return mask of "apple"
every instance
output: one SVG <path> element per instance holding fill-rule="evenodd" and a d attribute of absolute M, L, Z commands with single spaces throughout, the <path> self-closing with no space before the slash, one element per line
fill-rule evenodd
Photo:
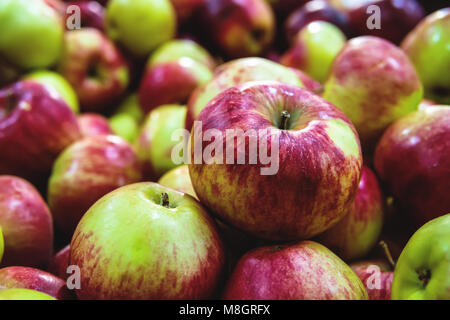
<path fill-rule="evenodd" d="M 52 274 L 35 268 L 19 266 L 12 266 L 0 269 L 0 287 L 4 289 L 21 288 L 35 290 L 49 295 L 59 300 L 73 299 L 73 294 L 67 287 L 65 281 Z"/>
<path fill-rule="evenodd" d="M 0 263 L 1 263 L 3 255 L 4 249 L 4 243 L 3 234 L 1 226 L 0 227 Z"/>
<path fill-rule="evenodd" d="M 302 70 L 312 77 L 320 82 L 324 82 L 328 76 L 332 64 L 336 56 L 344 46 L 346 42 L 346 37 L 337 27 L 327 22 L 321 21 L 315 21 L 308 24 L 302 29 L 297 34 L 290 49 L 281 57 L 281 63 L 286 66 L 296 68 Z"/>
<path fill-rule="evenodd" d="M 201 31 L 207 35 L 209 41 L 213 42 L 217 46 L 227 55 L 233 58 L 258 55 L 268 48 L 274 39 L 275 29 L 275 20 L 274 15 L 269 5 L 263 0 L 207 0 L 199 12 Z"/>
<path fill-rule="evenodd" d="M 160 45 L 174 37 L 176 29 L 176 15 L 173 7 L 169 0 L 110 0 L 107 5 L 106 10 L 106 15 L 105 28 L 109 38 L 123 46 L 130 52 L 139 57 L 145 57 Z"/>
<path fill-rule="evenodd" d="M 391 294 L 393 275 L 390 265 L 383 260 L 368 260 L 366 261 L 361 261 L 350 264 L 350 266 L 355 273 L 356 273 L 363 283 L 366 289 L 369 296 L 369 300 L 391 300 Z"/>
<path fill-rule="evenodd" d="M 228 281 L 223 296 L 226 300 L 363 300 L 368 300 L 368 295 L 361 281 L 349 266 L 324 246 L 312 241 L 302 241 L 289 244 L 260 247 L 245 254 L 239 261 Z"/>
<path fill-rule="evenodd" d="M 404 52 L 388 41 L 372 36 L 364 36 L 350 39 L 334 60 L 329 77 L 325 84 L 324 98 L 338 107 L 346 114 L 355 126 L 358 132 L 364 152 L 366 157 L 371 157 L 376 144 L 386 128 L 397 119 L 417 109 L 423 95 L 423 89 L 421 83 L 413 66 Z"/>
<path fill-rule="evenodd" d="M 134 150 L 127 142 L 118 136 L 110 135 L 97 135 L 84 138 L 65 149 L 54 163 L 52 174 L 49 180 L 48 189 L 48 202 L 57 227 L 63 232 L 66 237 L 70 237 L 83 214 L 99 199 L 104 195 L 115 189 L 128 184 L 140 181 L 141 177 L 141 166 Z"/>
<path fill-rule="evenodd" d="M 18 177 L 4 175 L 0 175 L 0 224 L 2 228 L 4 240 L 4 254 L 1 262 L 1 266 L 21 265 L 37 267 L 45 267 L 50 260 L 53 249 L 53 224 L 51 214 L 46 204 L 36 189 L 28 182 Z"/>
<path fill-rule="evenodd" d="M 26 80 L 30 80 L 38 82 L 46 86 L 50 90 L 55 90 L 60 96 L 68 105 L 74 113 L 79 113 L 79 105 L 77 96 L 73 88 L 67 80 L 59 74 L 55 72 L 46 70 L 41 70 L 32 72 L 26 75 L 21 79 Z"/>
<path fill-rule="evenodd" d="M 439 104 L 450 104 L 450 81 L 443 70 L 448 70 L 450 66 L 450 8 L 444 8 L 429 15 L 409 33 L 400 46 L 406 53 L 412 62 L 424 86 L 425 92 L 425 97 L 437 102 Z"/>
<path fill-rule="evenodd" d="M 129 72 L 127 64 L 120 52 L 99 30 L 92 28 L 81 28 L 83 29 L 66 32 L 64 38 L 64 48 L 63 55 L 59 64 L 59 71 L 68 81 L 73 87 L 78 97 L 83 111 L 99 111 L 104 109 L 117 101 L 124 94 L 129 82 Z"/>
<path fill-rule="evenodd" d="M 395 300 L 450 300 L 450 279 L 448 275 L 450 267 L 450 214 L 446 214 L 428 222 L 415 232 L 408 242 L 401 254 L 395 266 L 392 288 L 392 299 Z"/>
<path fill-rule="evenodd" d="M 59 250 L 53 257 L 48 267 L 48 271 L 53 274 L 62 279 L 66 280 L 69 275 L 67 271 L 68 271 L 69 262 L 70 256 L 70 245 L 66 245 L 66 246 Z"/>
<path fill-rule="evenodd" d="M 206 299 L 212 297 L 219 283 L 224 263 L 224 249 L 214 223 L 202 205 L 189 195 L 149 182 L 143 182 L 126 186 L 109 193 L 94 204 L 83 217 L 76 230 L 71 243 L 70 264 L 80 266 L 81 288 L 76 293 L 80 299 Z"/>
<path fill-rule="evenodd" d="M 361 177 L 355 199 L 352 206 L 344 217 L 336 224 L 317 237 L 318 241 L 330 249 L 340 257 L 346 261 L 357 259 L 366 256 L 375 245 L 379 239 L 382 230 L 384 219 L 384 198 L 375 175 L 368 167 L 364 166 L 362 170 Z"/>
<path fill-rule="evenodd" d="M 299 78 L 298 73 L 279 64 L 266 59 L 255 57 L 250 58 L 243 58 L 234 60 L 224 64 L 216 69 L 212 80 L 208 83 L 196 89 L 191 96 L 188 102 L 188 109 L 186 119 L 186 128 L 190 130 L 194 121 L 210 100 L 224 90 L 239 84 L 250 81 L 265 80 L 273 80 L 304 87 Z"/>
<path fill-rule="evenodd" d="M 101 31 L 104 31 L 104 23 L 105 9 L 99 2 L 95 1 L 71 1 L 66 4 L 67 7 L 72 6 L 76 6 L 79 8 L 80 16 L 81 28 L 92 27 L 90 28 L 95 28 Z M 70 19 L 74 12 L 66 9 L 65 16 L 65 20 Z M 68 29 L 67 24 L 66 25 L 66 29 Z"/>
<path fill-rule="evenodd" d="M 165 173 L 171 169 L 175 168 L 178 164 L 172 160 L 172 149 L 178 144 L 183 141 L 182 138 L 172 137 L 178 130 L 182 130 L 184 126 L 186 114 L 186 107 L 181 105 L 164 105 L 158 107 L 150 112 L 147 116 L 141 129 L 135 144 L 135 148 L 138 156 L 143 165 L 143 174 L 144 180 L 149 180 L 153 181 L 158 179 Z"/>
<path fill-rule="evenodd" d="M 99 114 L 93 113 L 84 113 L 78 116 L 78 121 L 80 128 L 81 132 L 84 137 L 98 135 L 108 135 L 113 134 L 112 128 L 110 126 L 108 119 L 103 116 Z"/>
<path fill-rule="evenodd" d="M 414 112 L 398 120 L 387 129 L 380 141 L 376 149 L 374 161 L 376 172 L 385 185 L 388 193 L 394 197 L 398 204 L 409 220 L 419 227 L 430 220 L 450 212 L 450 200 L 448 193 L 450 186 L 450 106 L 430 106 L 424 109 Z"/>
<path fill-rule="evenodd" d="M 323 91 L 323 87 L 321 83 L 315 80 L 305 73 L 299 69 L 289 68 L 290 69 L 297 75 L 300 81 L 306 89 L 307 89 L 319 95 L 321 95 Z"/>
<path fill-rule="evenodd" d="M 134 142 L 138 135 L 141 122 L 144 120 L 144 115 L 139 104 L 138 98 L 138 94 L 132 94 L 125 99 L 113 115 L 109 118 L 110 127 L 112 128 L 113 132 L 129 142 Z"/>
<path fill-rule="evenodd" d="M 0 300 L 56 300 L 56 299 L 44 293 L 35 290 L 19 288 L 14 288 L 12 289 L 1 289 L 0 292 Z"/>
<path fill-rule="evenodd" d="M 438 105 L 437 103 L 431 100 L 427 99 L 422 99 L 422 100 L 419 105 L 418 108 L 418 110 L 421 110 L 433 105 Z"/>
<path fill-rule="evenodd" d="M 0 55 L 12 64 L 24 69 L 41 68 L 49 67 L 55 64 L 59 58 L 61 53 L 63 34 L 64 31 L 63 22 L 59 13 L 44 1 L 40 0 L 31 1 L 27 0 L 2 0 L 0 6 L 0 30 L 2 30 L 0 37 Z"/>
<path fill-rule="evenodd" d="M 158 180 L 158 184 L 190 195 L 198 200 L 197 196 L 193 188 L 189 173 L 188 165 L 184 164 L 172 169 L 167 172 Z"/>
<path fill-rule="evenodd" d="M 304 88 L 275 81 L 256 81 L 242 84 L 226 90 L 213 99 L 199 115 L 197 124 L 191 131 L 189 171 L 195 191 L 202 204 L 209 208 L 219 219 L 254 236 L 270 240 L 293 240 L 310 238 L 323 232 L 341 219 L 349 211 L 357 191 L 362 167 L 362 158 L 358 136 L 351 122 L 335 106 Z M 245 144 L 230 142 L 229 130 L 234 130 L 235 140 L 244 133 L 250 137 Z M 203 133 L 214 133 L 214 145 L 220 147 L 212 149 Z M 204 158 L 214 151 L 213 159 Z M 270 147 L 270 158 L 267 152 Z M 259 153 L 255 148 L 259 146 Z"/>

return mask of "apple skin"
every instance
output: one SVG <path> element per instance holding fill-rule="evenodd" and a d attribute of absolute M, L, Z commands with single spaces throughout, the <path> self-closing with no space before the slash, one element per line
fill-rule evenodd
<path fill-rule="evenodd" d="M 414 224 L 417 228 L 428 221 L 446 213 L 450 212 L 450 200 L 447 193 L 450 188 L 450 106 L 430 106 L 422 110 L 419 110 L 404 117 L 397 121 L 388 128 L 381 139 L 376 149 L 374 161 L 376 172 L 385 186 L 388 193 L 392 195 L 401 209 Z"/>
<path fill-rule="evenodd" d="M 429 15 L 407 35 L 401 45 L 401 47 L 406 53 L 415 67 L 424 86 L 425 92 L 425 97 L 437 102 L 439 104 L 450 104 L 450 79 L 441 71 L 450 69 L 450 47 L 448 44 L 450 41 L 450 8 L 444 8 Z"/>
<path fill-rule="evenodd" d="M 98 135 L 112 135 L 113 133 L 112 129 L 110 126 L 108 119 L 103 116 L 99 114 L 93 113 L 84 113 L 78 116 L 78 122 L 83 137 L 93 136 Z"/>
<path fill-rule="evenodd" d="M 413 66 L 404 52 L 388 41 L 372 36 L 364 36 L 350 39 L 334 60 L 329 77 L 325 84 L 324 98 L 338 107 L 346 114 L 355 126 L 359 135 L 365 156 L 371 156 L 378 140 L 389 125 L 403 116 L 417 109 L 423 95 L 423 88 Z"/>
<path fill-rule="evenodd" d="M 15 288 L 11 289 L 8 289 L 0 290 L 0 300 L 58 300 L 44 293 L 35 290 L 19 288 Z"/>
<path fill-rule="evenodd" d="M 296 243 L 263 247 L 252 250 L 241 258 L 229 279 L 223 295 L 225 300 L 363 300 L 368 300 L 368 295 L 361 281 L 348 265 L 321 244 L 311 241 L 302 241 Z"/>
<path fill-rule="evenodd" d="M 70 245 L 66 245 L 66 246 L 59 250 L 53 257 L 47 269 L 48 271 L 49 272 L 64 280 L 68 278 L 69 274 L 67 273 L 67 269 L 69 265 L 70 255 Z"/>
<path fill-rule="evenodd" d="M 228 56 L 232 58 L 236 58 L 260 55 L 264 50 L 268 48 L 274 39 L 275 29 L 275 20 L 274 15 L 269 5 L 263 0 L 216 0 L 212 1 L 206 1 L 199 12 L 200 21 L 203 33 L 206 32 L 208 36 L 208 40 L 212 41 L 217 46 Z"/>
<path fill-rule="evenodd" d="M 297 33 L 291 47 L 281 58 L 281 64 L 302 70 L 315 79 L 322 83 L 327 79 L 333 61 L 337 55 L 344 46 L 346 42 L 346 37 L 338 28 L 330 23 L 322 21 L 313 21 L 307 25 Z"/>
<path fill-rule="evenodd" d="M 137 94 L 131 94 L 126 98 L 115 112 L 109 119 L 110 126 L 115 134 L 118 135 L 127 141 L 133 143 L 139 134 L 140 125 L 144 119 L 144 115 L 141 108 L 139 103 Z"/>
<path fill-rule="evenodd" d="M 0 285 L 3 289 L 22 288 L 35 290 L 49 295 L 59 300 L 66 300 L 74 298 L 74 294 L 68 289 L 64 280 L 52 274 L 35 268 L 19 266 L 12 266 L 0 269 Z"/>
<path fill-rule="evenodd" d="M 355 199 L 347 214 L 336 224 L 319 236 L 317 240 L 335 253 L 345 261 L 357 259 L 366 256 L 377 243 L 381 233 L 384 221 L 384 198 L 376 177 L 372 170 L 365 166 L 363 166 L 361 177 Z"/>
<path fill-rule="evenodd" d="M 50 173 L 52 164 L 56 157 L 66 146 L 80 138 L 80 132 L 75 114 L 61 98 L 55 96 L 43 85 L 29 81 L 21 81 L 0 90 L 0 148 L 2 152 L 0 159 L 0 174 L 7 174 L 21 176 L 33 182 L 42 181 Z"/>
<path fill-rule="evenodd" d="M 53 224 L 52 217 L 47 205 L 33 185 L 19 177 L 0 175 L 0 224 L 2 227 L 5 251 L 0 266 L 22 265 L 36 267 L 45 267 L 50 260 L 53 250 Z"/>
<path fill-rule="evenodd" d="M 173 140 L 172 135 L 175 131 L 184 128 L 186 113 L 186 107 L 181 105 L 162 105 L 151 111 L 147 116 L 145 120 L 135 144 L 135 149 L 139 159 L 143 166 L 143 174 L 144 180 L 155 181 L 159 179 L 166 172 L 178 166 L 172 160 L 171 156 L 173 148 L 183 140 Z"/>
<path fill-rule="evenodd" d="M 66 32 L 64 38 L 64 49 L 62 57 L 59 64 L 59 71 L 69 82 L 76 92 L 83 111 L 98 111 L 103 110 L 110 105 L 116 102 L 124 93 L 129 83 L 129 72 L 127 64 L 120 52 L 109 39 L 106 38 L 99 30 L 92 28 L 83 28 L 83 29 Z"/>
<path fill-rule="evenodd" d="M 1 262 L 3 257 L 4 249 L 4 241 L 3 234 L 1 226 L 0 227 L 0 264 Z"/>
<path fill-rule="evenodd" d="M 141 165 L 133 148 L 122 138 L 112 135 L 98 135 L 84 138 L 65 149 L 54 163 L 52 174 L 49 180 L 48 189 L 48 202 L 57 227 L 69 238 L 73 233 L 77 224 L 85 212 L 99 199 L 104 195 L 117 188 L 141 180 Z"/>
<path fill-rule="evenodd" d="M 71 1 L 66 4 L 67 7 L 73 5 L 78 6 L 80 10 L 81 29 L 86 27 L 93 28 L 97 29 L 103 32 L 104 30 L 104 23 L 105 9 L 99 2 L 95 1 Z M 65 12 L 65 22 L 73 13 L 69 14 Z M 67 30 L 67 24 L 66 27 Z"/>
<path fill-rule="evenodd" d="M 220 66 L 215 70 L 213 79 L 208 83 L 196 89 L 192 94 L 188 102 L 188 109 L 186 119 L 186 129 L 190 130 L 194 122 L 202 110 L 204 109 L 208 102 L 221 92 L 231 87 L 248 81 L 267 80 L 273 80 L 303 87 L 304 86 L 299 78 L 298 73 L 277 63 L 261 58 L 253 57 L 251 58 L 242 58 L 231 61 Z"/>
<path fill-rule="evenodd" d="M 81 277 L 81 289 L 76 291 L 79 299 L 204 299 L 211 298 L 220 280 L 224 263 L 224 251 L 222 242 L 217 232 L 215 224 L 201 204 L 189 195 L 149 182 L 143 182 L 126 186 L 109 193 L 93 205 L 83 217 L 75 232 L 71 242 L 70 265 L 79 265 Z M 162 205 L 161 198 L 163 193 L 167 193 L 170 209 Z"/>
<path fill-rule="evenodd" d="M 290 68 L 288 68 L 292 71 L 297 75 L 300 81 L 306 89 L 307 89 L 316 94 L 321 95 L 323 92 L 323 85 L 319 82 L 315 80 L 308 75 L 304 72 L 298 69 Z"/>
<path fill-rule="evenodd" d="M 110 0 L 107 5 L 106 10 L 106 32 L 109 38 L 118 43 L 134 55 L 138 57 L 146 57 L 161 44 L 173 38 L 176 31 L 176 16 L 175 11 L 169 0 Z M 142 21 L 142 17 L 146 17 L 145 21 Z M 141 20 L 140 24 L 135 22 Z"/>
<path fill-rule="evenodd" d="M 352 204 L 358 187 L 362 165 L 362 158 L 358 136 L 353 126 L 343 113 L 327 101 L 307 90 L 296 86 L 273 81 L 255 81 L 236 86 L 226 90 L 213 99 L 200 114 L 198 120 L 202 122 L 203 133 L 212 128 L 221 132 L 224 140 L 221 144 L 226 146 L 226 129 L 241 129 L 245 132 L 250 129 L 269 131 L 266 137 L 257 137 L 257 146 L 264 139 L 279 135 L 278 172 L 271 175 L 262 175 L 260 169 L 266 165 L 258 164 L 237 164 L 236 155 L 239 150 L 235 150 L 234 164 L 227 164 L 224 158 L 222 164 L 193 163 L 196 148 L 203 152 L 208 142 L 196 147 L 196 130 L 191 130 L 191 155 L 189 171 L 193 186 L 201 202 L 226 223 L 260 238 L 271 240 L 294 240 L 310 238 L 323 232 L 343 217 Z M 278 123 L 282 110 L 290 113 L 294 117 L 287 130 L 282 130 L 272 123 Z M 245 154 L 249 153 L 246 147 Z M 224 150 L 223 157 L 227 156 Z"/>
<path fill-rule="evenodd" d="M 0 54 L 11 63 L 23 69 L 44 68 L 54 65 L 60 57 L 61 51 L 64 28 L 62 19 L 58 12 L 42 0 L 31 1 L 27 0 L 2 0 L 0 7 L 0 29 L 3 30 L 0 36 Z"/>
<path fill-rule="evenodd" d="M 198 198 L 193 188 L 191 180 L 189 174 L 189 170 L 188 165 L 184 164 L 172 169 L 167 172 L 158 180 L 158 184 L 187 194 L 198 200 Z"/>
<path fill-rule="evenodd" d="M 365 261 L 361 261 L 349 265 L 355 273 L 356 273 L 363 283 L 369 296 L 369 300 L 391 300 L 391 293 L 393 277 L 393 272 L 390 267 L 389 264 L 382 260 L 369 260 Z"/>
<path fill-rule="evenodd" d="M 428 222 L 415 232 L 408 242 L 401 254 L 396 264 L 392 288 L 392 300 L 412 300 L 450 300 L 450 280 L 448 276 L 448 271 L 450 268 L 450 236 L 449 232 L 450 226 L 450 214 L 446 214 Z"/>

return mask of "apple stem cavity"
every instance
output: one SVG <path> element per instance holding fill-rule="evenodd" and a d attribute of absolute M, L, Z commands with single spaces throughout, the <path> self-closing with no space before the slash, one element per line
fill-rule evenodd
<path fill-rule="evenodd" d="M 280 124 L 280 128 L 281 130 L 285 130 L 288 129 L 290 117 L 290 113 L 288 111 L 284 110 L 281 113 Z"/>
<path fill-rule="evenodd" d="M 165 192 L 161 194 L 161 202 L 160 204 L 165 207 L 167 208 L 171 207 L 169 205 L 169 197 L 167 193 Z"/>
<path fill-rule="evenodd" d="M 395 266 L 396 264 L 392 256 L 388 246 L 386 242 L 382 240 L 379 243 L 379 244 L 383 250 L 385 256 L 392 268 L 393 269 L 395 269 Z"/>
<path fill-rule="evenodd" d="M 418 277 L 420 282 L 422 283 L 423 287 L 426 287 L 431 277 L 431 271 L 427 269 L 419 269 L 421 270 L 417 270 Z"/>

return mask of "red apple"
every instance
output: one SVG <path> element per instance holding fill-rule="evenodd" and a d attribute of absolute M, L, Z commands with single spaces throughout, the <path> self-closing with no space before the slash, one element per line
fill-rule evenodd
<path fill-rule="evenodd" d="M 55 96 L 44 85 L 30 81 L 22 81 L 0 90 L 0 148 L 1 152 L 0 163 L 0 174 L 6 174 L 17 175 L 35 181 L 45 179 L 50 172 L 53 161 L 64 148 L 80 137 L 80 132 L 75 114 L 61 98 Z"/>
<path fill-rule="evenodd" d="M 288 68 L 291 70 L 295 73 L 296 73 L 299 79 L 306 89 L 307 89 L 315 93 L 320 95 L 323 91 L 323 87 L 321 83 L 313 79 L 308 75 L 302 71 L 297 69 L 292 68 Z"/>
<path fill-rule="evenodd" d="M 81 27 L 83 28 L 90 27 L 95 28 L 101 31 L 104 31 L 104 18 L 105 10 L 103 6 L 99 2 L 95 1 L 71 1 L 67 3 L 67 7 L 70 6 L 76 6 L 80 9 Z M 73 16 L 74 12 L 66 10 L 65 15 L 65 22 L 72 14 Z M 66 26 L 67 29 L 67 23 Z"/>
<path fill-rule="evenodd" d="M 228 300 L 361 300 L 367 300 L 368 296 L 362 282 L 349 266 L 325 247 L 315 242 L 309 241 L 303 241 L 294 244 L 263 247 L 252 250 L 241 258 L 229 279 L 223 297 Z"/>
<path fill-rule="evenodd" d="M 62 279 L 66 280 L 68 276 L 67 269 L 69 265 L 70 253 L 70 245 L 68 245 L 58 251 L 53 257 L 49 265 L 48 270 L 51 273 L 57 276 Z"/>
<path fill-rule="evenodd" d="M 2 266 L 20 265 L 38 267 L 45 267 L 50 260 L 53 249 L 53 228 L 52 217 L 46 204 L 36 189 L 29 182 L 17 177 L 4 175 L 0 177 L 0 223 L 3 232 L 5 249 L 3 258 L 1 262 Z"/>
<path fill-rule="evenodd" d="M 450 198 L 448 194 L 450 186 L 450 106 L 430 106 L 422 110 L 419 110 L 400 119 L 390 126 L 381 139 L 376 149 L 374 162 L 376 171 L 386 187 L 388 192 L 394 197 L 404 214 L 418 227 L 430 220 L 450 212 Z"/>
<path fill-rule="evenodd" d="M 369 260 L 365 261 L 361 261 L 349 265 L 362 281 L 367 291 L 370 300 L 391 300 L 391 294 L 393 275 L 393 271 L 389 264 L 382 260 Z"/>
<path fill-rule="evenodd" d="M 111 41 L 98 30 L 93 28 L 82 28 L 84 29 L 70 31 L 65 33 L 63 55 L 60 61 L 59 68 L 60 73 L 66 78 L 73 87 L 78 96 L 83 111 L 97 111 L 102 110 L 114 103 L 122 96 L 128 85 L 129 79 L 129 73 L 127 64 L 119 51 Z"/>
<path fill-rule="evenodd" d="M 98 135 L 85 138 L 73 144 L 62 153 L 55 162 L 48 186 L 48 200 L 56 225 L 67 237 L 71 237 L 76 226 L 83 214 L 102 196 L 115 189 L 130 183 L 138 182 L 141 178 L 141 167 L 133 148 L 124 140 L 118 136 L 108 135 Z"/>
<path fill-rule="evenodd" d="M 78 123 L 80 127 L 81 133 L 84 137 L 89 136 L 114 134 L 110 126 L 109 122 L 107 118 L 99 114 L 93 113 L 84 113 L 78 116 Z"/>

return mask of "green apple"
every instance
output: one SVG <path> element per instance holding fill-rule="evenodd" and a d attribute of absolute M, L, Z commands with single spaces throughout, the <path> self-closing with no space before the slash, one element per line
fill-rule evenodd
<path fill-rule="evenodd" d="M 3 236 L 2 229 L 0 226 L 0 263 L 1 261 L 3 256 L 4 248 L 4 241 Z"/>
<path fill-rule="evenodd" d="M 110 0 L 107 5 L 105 19 L 107 35 L 114 41 L 119 43 L 132 53 L 143 58 L 160 45 L 169 40 L 175 35 L 176 27 L 176 17 L 174 9 L 169 0 Z"/>
<path fill-rule="evenodd" d="M 134 142 L 139 133 L 140 125 L 144 117 L 140 107 L 137 94 L 133 94 L 124 100 L 115 113 L 110 117 L 109 122 L 111 127 L 115 134 L 130 142 Z"/>
<path fill-rule="evenodd" d="M 64 28 L 63 21 L 59 13 L 55 10 L 43 0 L 1 0 L 0 5 L 0 55 L 4 56 L 11 63 L 25 69 L 49 67 L 56 63 L 60 56 L 62 45 Z"/>
<path fill-rule="evenodd" d="M 144 178 L 152 180 L 157 179 L 170 169 L 175 168 L 178 164 L 174 163 L 172 159 L 172 149 L 182 141 L 181 136 L 179 140 L 171 138 L 176 130 L 183 129 L 186 116 L 186 107 L 181 105 L 164 105 L 152 110 L 147 116 L 136 142 L 136 150 L 139 158 L 143 165 Z"/>
<path fill-rule="evenodd" d="M 12 288 L 10 289 L 0 289 L 0 300 L 58 300 L 44 293 L 35 290 L 20 288 Z"/>
<path fill-rule="evenodd" d="M 193 187 L 190 177 L 189 172 L 188 165 L 184 164 L 173 169 L 165 173 L 158 181 L 159 184 L 190 195 L 197 199 L 197 196 Z"/>
<path fill-rule="evenodd" d="M 58 73 L 52 71 L 42 70 L 33 72 L 24 76 L 24 80 L 33 80 L 42 84 L 48 87 L 56 90 L 57 92 L 75 113 L 79 113 L 79 105 L 77 96 L 74 90 L 67 80 L 62 76 Z"/>
<path fill-rule="evenodd" d="M 281 58 L 281 63 L 287 66 L 299 69 L 303 71 L 316 80 L 322 83 L 326 80 L 333 61 L 337 55 L 344 46 L 346 42 L 346 37 L 340 29 L 333 24 L 323 21 L 315 21 L 308 24 L 297 33 L 292 46 Z"/>
<path fill-rule="evenodd" d="M 415 232 L 406 245 L 401 254 L 396 264 L 394 275 L 392 290 L 392 299 L 433 300 L 450 300 L 450 214 L 450 213 L 434 219 L 428 222 Z"/>

